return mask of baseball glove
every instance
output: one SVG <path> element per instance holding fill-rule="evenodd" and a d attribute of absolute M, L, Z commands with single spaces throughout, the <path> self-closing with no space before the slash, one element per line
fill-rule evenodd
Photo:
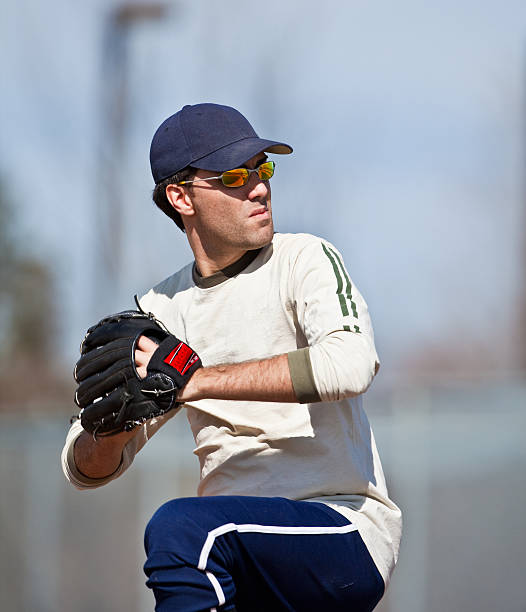
<path fill-rule="evenodd" d="M 74 376 L 78 386 L 75 396 L 75 402 L 81 409 L 78 416 L 84 429 L 95 437 L 113 435 L 123 431 L 128 431 L 154 417 L 160 416 L 179 405 L 176 401 L 177 391 L 185 385 L 196 370 L 202 366 L 200 358 L 189 346 L 172 335 L 153 315 L 138 311 L 129 310 L 108 316 L 89 328 L 81 345 L 81 356 L 75 367 Z M 146 378 L 140 378 L 135 363 L 135 351 L 138 340 L 142 334 L 160 344 L 148 364 Z"/>

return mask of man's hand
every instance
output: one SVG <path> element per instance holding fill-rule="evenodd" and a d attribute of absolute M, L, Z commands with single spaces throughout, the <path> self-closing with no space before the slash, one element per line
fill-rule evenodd
<path fill-rule="evenodd" d="M 147 367 L 155 351 L 159 348 L 158 344 L 144 335 L 139 338 L 135 352 L 135 363 L 138 375 L 142 380 L 147 376 Z"/>

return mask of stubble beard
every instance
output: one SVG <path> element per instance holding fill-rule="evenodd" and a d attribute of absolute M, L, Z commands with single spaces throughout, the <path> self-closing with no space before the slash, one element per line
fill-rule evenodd
<path fill-rule="evenodd" d="M 252 234 L 248 234 L 245 232 L 241 235 L 237 236 L 242 244 L 239 245 L 248 250 L 253 250 L 261 248 L 271 243 L 274 235 L 273 220 L 271 216 L 267 224 L 259 228 Z"/>

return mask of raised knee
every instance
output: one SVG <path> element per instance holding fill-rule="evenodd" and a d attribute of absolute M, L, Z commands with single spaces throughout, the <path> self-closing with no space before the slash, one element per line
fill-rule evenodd
<path fill-rule="evenodd" d="M 165 503 L 154 513 L 145 530 L 145 543 L 146 551 L 153 550 L 174 550 L 182 544 L 194 546 L 206 539 L 206 535 L 211 523 L 214 520 L 207 508 L 206 498 L 190 498 L 175 499 Z"/>
<path fill-rule="evenodd" d="M 145 534 L 145 544 L 147 548 L 154 546 L 161 541 L 169 541 L 173 535 L 185 531 L 191 519 L 192 513 L 192 498 L 182 498 L 169 501 L 163 504 L 153 515 L 146 527 Z"/>

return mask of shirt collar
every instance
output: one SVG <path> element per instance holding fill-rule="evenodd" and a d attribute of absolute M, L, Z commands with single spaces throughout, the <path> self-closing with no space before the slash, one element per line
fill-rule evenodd
<path fill-rule="evenodd" d="M 195 261 L 192 270 L 192 277 L 195 284 L 199 287 L 204 289 L 213 287 L 237 275 L 250 265 L 263 249 L 259 249 L 247 251 L 241 258 L 228 266 L 209 276 L 205 277 L 201 276 L 198 270 Z"/>

